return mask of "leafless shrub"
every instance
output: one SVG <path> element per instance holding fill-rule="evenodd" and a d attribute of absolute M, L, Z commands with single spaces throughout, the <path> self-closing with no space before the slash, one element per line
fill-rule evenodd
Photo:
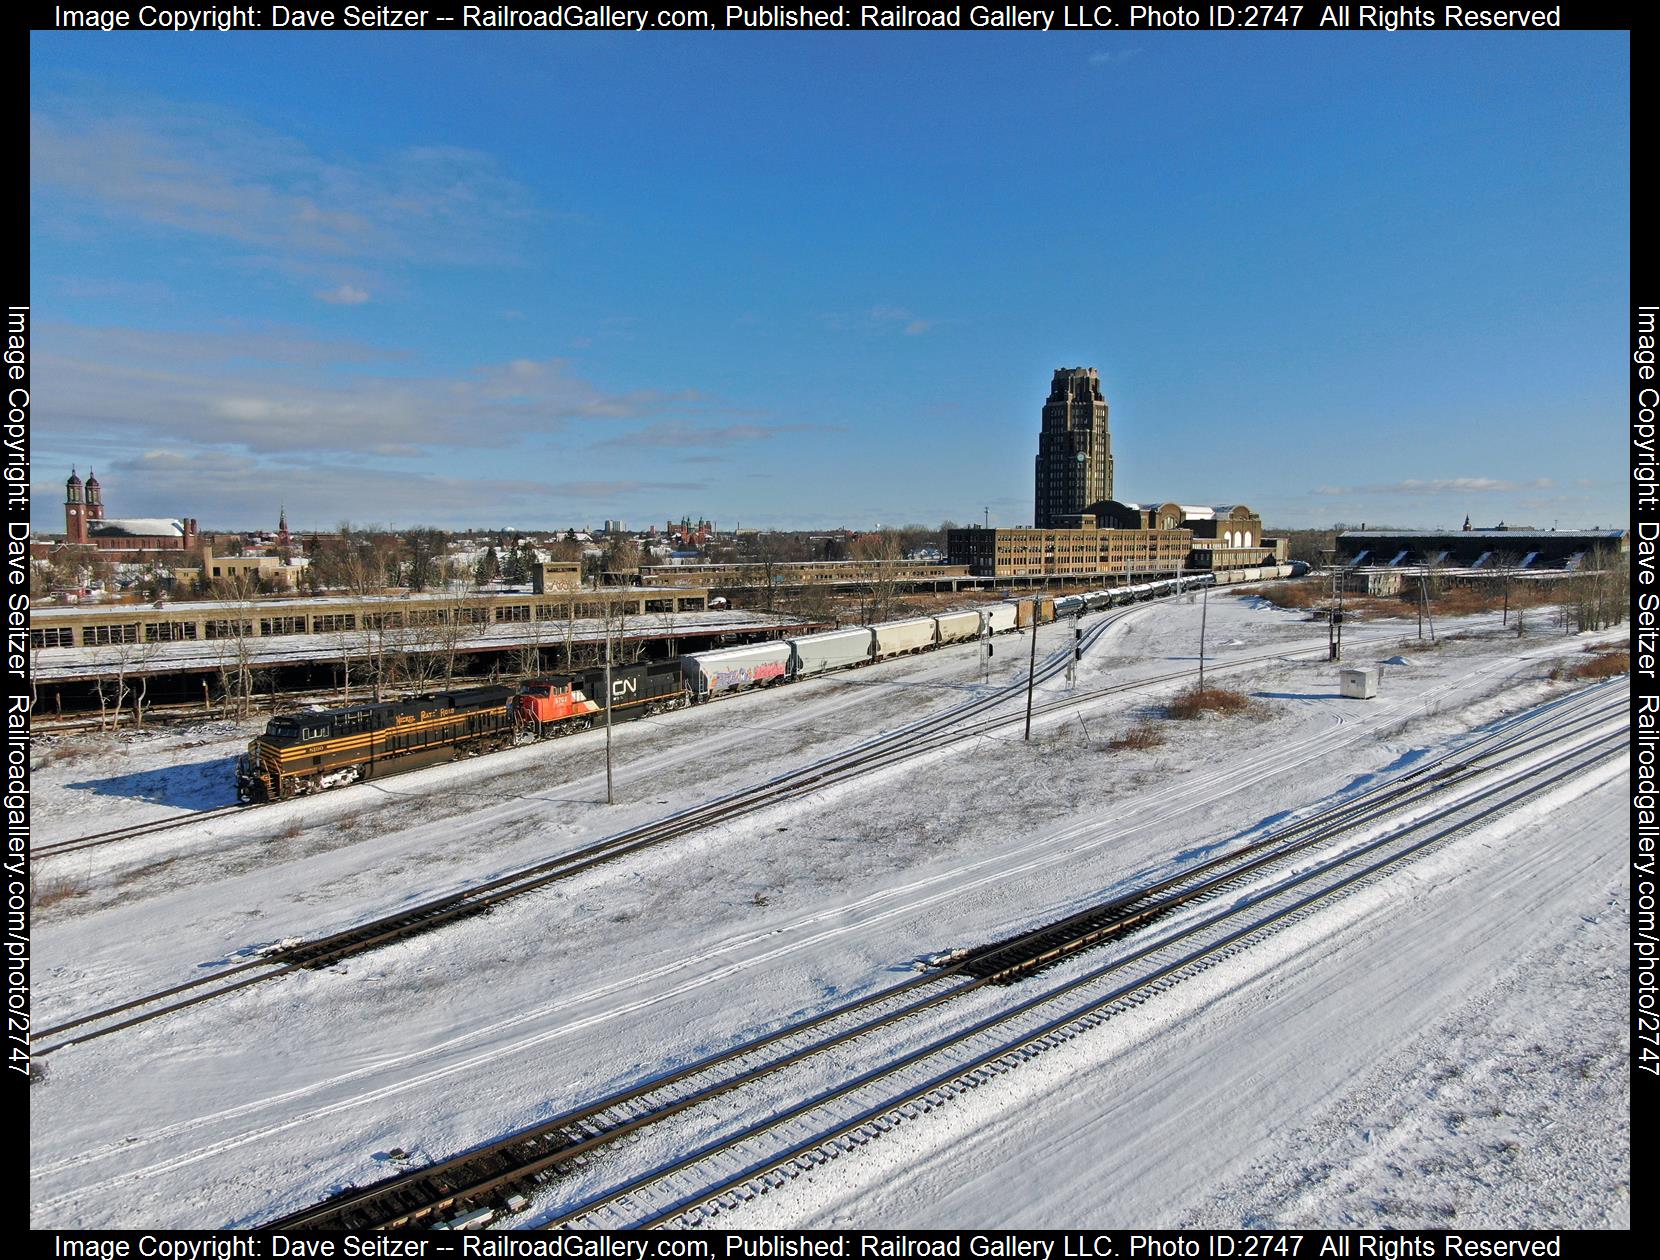
<path fill-rule="evenodd" d="M 1167 707 L 1167 716 L 1179 720 L 1193 720 L 1208 712 L 1227 714 L 1237 713 L 1248 709 L 1252 703 L 1249 697 L 1241 693 L 1219 688 L 1209 687 L 1202 689 L 1193 686 L 1178 694 Z"/>
<path fill-rule="evenodd" d="M 1329 602 L 1330 594 L 1329 583 L 1306 582 L 1272 584 L 1249 591 L 1238 592 L 1241 598 L 1259 597 L 1278 607 L 1292 609 L 1306 609 Z"/>
<path fill-rule="evenodd" d="M 1551 673 L 1551 679 L 1592 680 L 1612 677 L 1630 672 L 1630 655 L 1628 650 L 1622 649 L 1609 652 L 1601 652 L 1582 662 L 1569 666 L 1557 666 Z"/>
<path fill-rule="evenodd" d="M 31 887 L 31 905 L 34 910 L 41 910 L 86 895 L 91 889 L 84 881 L 60 877 L 35 880 Z"/>
<path fill-rule="evenodd" d="M 1148 750 L 1165 744 L 1164 735 L 1156 724 L 1144 721 L 1130 728 L 1107 744 L 1109 750 L 1120 751 Z"/>
<path fill-rule="evenodd" d="M 64 741 L 46 747 L 37 757 L 35 763 L 36 769 L 62 763 L 71 763 L 95 755 L 99 750 L 84 743 Z"/>

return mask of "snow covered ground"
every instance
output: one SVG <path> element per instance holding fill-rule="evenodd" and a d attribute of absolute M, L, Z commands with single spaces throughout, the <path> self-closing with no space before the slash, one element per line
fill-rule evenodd
<path fill-rule="evenodd" d="M 720 1219 L 728 1227 L 1089 1226 L 1257 1228 L 1629 1228 L 1629 1080 L 1626 1064 L 1625 776 L 1614 770 L 1557 793 L 1551 805 L 1484 830 L 1481 836 L 1317 916 L 1290 932 L 964 1098 Z"/>
<path fill-rule="evenodd" d="M 1407 651 L 1412 625 L 1348 627 L 1345 664 L 1393 659 L 1377 701 L 1341 701 L 1332 664 L 1284 654 L 1324 643 L 1325 628 L 1245 598 L 1209 602 L 1209 668 L 1269 655 L 1217 679 L 1257 697 L 1253 714 L 1170 727 L 1162 749 L 1112 752 L 1110 739 L 1153 715 L 1175 684 L 1155 684 L 1040 718 L 1029 746 L 1015 727 L 615 863 L 470 920 L 322 971 L 296 975 L 49 1058 L 49 1079 L 31 1088 L 33 1223 L 81 1226 L 250 1224 L 388 1171 L 384 1152 L 399 1146 L 426 1160 L 464 1148 L 846 995 L 888 986 L 921 954 L 992 938 L 1208 852 L 1244 832 L 1397 771 L 1483 722 L 1561 691 L 1544 674 L 1587 640 L 1499 635 L 1495 618 L 1467 618 L 1437 651 Z M 602 736 L 596 732 L 242 814 L 46 862 L 36 875 L 60 890 L 36 923 L 36 1025 L 190 978 L 285 936 L 318 934 L 563 851 L 768 777 L 984 691 L 977 649 L 963 646 L 617 728 L 618 807 L 603 805 Z M 1276 1128 L 1314 1172 L 1279 1187 L 1250 1169 L 1261 1143 L 1240 1125 L 1219 1136 L 1208 1176 L 1091 1200 L 1102 1223 L 1243 1217 L 1380 1221 L 1375 1170 L 1341 1145 L 1350 1112 Z M 247 732 L 224 728 L 137 736 L 41 767 L 34 780 L 39 837 L 65 837 L 213 806 Z M 1185 602 L 1133 609 L 1080 665 L 1075 693 L 1194 665 L 1201 608 Z M 782 1220 L 862 1220 L 867 1190 L 845 1159 L 815 1192 L 771 1199 Z M 1412 1048 L 1383 1028 L 1355 1041 L 1340 1096 L 1379 1134 L 1390 1121 L 1388 1091 L 1367 1096 L 1352 1077 Z M 1348 1012 L 1373 981 L 1359 945 L 1304 1005 Z M 1504 988 L 1452 966 L 1416 1026 Z M 1534 921 L 1580 914 L 1578 886 L 1529 884 Z M 1415 1106 L 1397 1123 L 1406 1160 L 1442 1158 Z M 992 686 L 1025 669 L 1025 640 L 999 639 Z M 1603 810 L 1582 850 L 1623 846 L 1624 820 Z M 1550 981 L 1516 973 L 1516 1018 Z M 1062 648 L 1070 630 L 1058 625 L 1040 635 L 1039 653 Z M 969 1126 L 991 1143 L 1002 1129 L 991 1115 Z M 1284 967 L 1251 984 L 1290 984 Z M 994 1223 L 921 1212 L 915 1220 Z M 1295 1197 L 1318 1178 L 1326 1198 Z M 1623 993 L 1623 957 L 1607 960 Z"/>

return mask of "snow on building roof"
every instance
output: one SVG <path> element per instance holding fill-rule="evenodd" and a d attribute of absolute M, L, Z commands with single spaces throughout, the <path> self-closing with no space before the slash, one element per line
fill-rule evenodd
<path fill-rule="evenodd" d="M 88 521 L 88 536 L 113 537 L 163 537 L 182 538 L 184 534 L 182 522 L 175 519 L 151 518 L 123 518 Z"/>
<path fill-rule="evenodd" d="M 246 601 L 184 600 L 167 602 L 167 608 L 174 612 L 206 613 L 230 609 L 233 604 L 261 615 L 289 615 L 315 609 L 326 612 L 338 609 L 386 604 L 395 606 L 422 602 L 496 605 L 504 596 L 521 595 L 528 599 L 569 599 L 602 598 L 613 592 L 631 597 L 648 597 L 655 594 L 684 596 L 698 588 L 659 586 L 632 586 L 599 589 L 576 588 L 535 596 L 525 588 L 507 588 L 413 591 L 394 594 L 361 596 L 347 594 L 262 596 Z M 86 617 L 89 613 L 125 613 L 144 609 L 122 604 L 82 604 L 71 606 L 42 606 L 30 608 L 31 620 Z"/>
<path fill-rule="evenodd" d="M 1339 538 L 1375 538 L 1398 537 L 1457 539 L 1475 537 L 1516 540 L 1532 537 L 1552 537 L 1562 539 L 1610 539 L 1624 537 L 1625 530 L 1615 528 L 1586 530 L 1498 529 L 1366 529 L 1341 531 Z"/>
<path fill-rule="evenodd" d="M 245 662 L 259 668 L 305 661 L 332 661 L 364 651 L 362 631 L 331 631 L 299 635 L 256 636 L 242 640 L 240 649 L 234 639 L 155 642 L 59 649 L 44 654 L 33 675 L 44 683 L 113 676 L 119 671 L 131 676 L 221 669 L 238 660 L 240 651 L 246 653 Z M 714 610 L 674 614 L 631 614 L 626 621 L 626 638 L 677 638 L 700 633 L 780 633 L 805 624 L 796 618 L 745 610 Z M 459 650 L 474 653 L 531 645 L 548 648 L 564 641 L 564 623 L 534 622 L 471 626 Z M 588 618 L 571 622 L 573 643 L 599 643 L 618 631 L 602 619 Z M 432 651 L 432 641 L 417 628 L 387 631 L 387 650 Z"/>
<path fill-rule="evenodd" d="M 1235 505 L 1216 507 L 1204 505 L 1191 505 L 1177 504 L 1186 519 L 1197 520 L 1210 520 L 1232 511 Z M 1174 500 L 1161 500 L 1163 501 L 1141 503 L 1125 501 L 1124 506 L 1134 511 L 1151 512 Z"/>

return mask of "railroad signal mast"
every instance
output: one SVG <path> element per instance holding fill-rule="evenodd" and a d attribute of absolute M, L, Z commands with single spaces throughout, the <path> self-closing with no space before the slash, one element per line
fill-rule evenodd
<path fill-rule="evenodd" d="M 605 683 L 605 744 L 607 805 L 615 805 L 614 797 L 612 763 L 612 712 L 614 697 L 612 689 L 612 648 L 609 625 L 606 630 Z"/>
<path fill-rule="evenodd" d="M 1341 659 L 1341 626 L 1342 620 L 1341 597 L 1342 586 L 1341 569 L 1337 562 L 1337 551 L 1328 552 L 1332 579 L 1332 592 L 1331 603 L 1328 608 L 1328 642 L 1329 660 L 1336 661 Z"/>
<path fill-rule="evenodd" d="M 1201 587 L 1201 631 L 1199 653 L 1198 689 L 1203 693 L 1204 685 L 1205 651 L 1206 629 L 1208 610 L 1208 586 Z"/>
<path fill-rule="evenodd" d="M 1035 661 L 1038 624 L 1041 604 L 1038 598 L 1035 594 L 1032 600 L 1030 657 L 1028 677 L 1028 689 L 1025 722 L 1024 740 L 1029 741 L 1030 737 L 1033 696 L 1035 681 Z"/>

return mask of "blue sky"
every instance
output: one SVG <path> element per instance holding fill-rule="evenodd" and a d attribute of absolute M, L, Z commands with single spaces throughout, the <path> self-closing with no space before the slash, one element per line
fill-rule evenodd
<path fill-rule="evenodd" d="M 112 515 L 195 515 L 205 528 L 290 523 L 521 527 L 708 516 L 723 525 L 824 527 L 957 519 L 1029 524 L 1040 406 L 1055 367 L 1099 367 L 1111 407 L 1119 498 L 1251 503 L 1273 525 L 1622 524 L 1629 239 L 1629 39 L 1625 34 L 1131 34 L 34 34 L 31 55 L 35 522 L 61 530 L 62 478 L 95 465 Z"/>

